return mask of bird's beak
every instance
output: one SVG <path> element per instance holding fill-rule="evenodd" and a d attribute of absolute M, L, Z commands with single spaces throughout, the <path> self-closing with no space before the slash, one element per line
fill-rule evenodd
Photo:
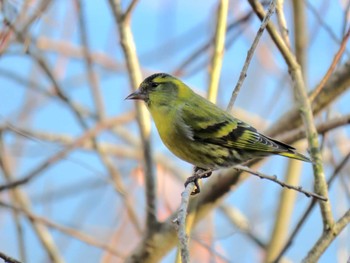
<path fill-rule="evenodd" d="M 138 90 L 137 90 L 126 97 L 125 100 L 145 100 L 147 99 L 147 95 L 141 92 L 139 88 Z"/>

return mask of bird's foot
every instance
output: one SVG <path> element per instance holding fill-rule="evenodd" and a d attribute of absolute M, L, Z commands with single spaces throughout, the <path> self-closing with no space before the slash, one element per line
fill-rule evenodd
<path fill-rule="evenodd" d="M 200 193 L 200 187 L 198 181 L 200 179 L 209 177 L 212 173 L 212 171 L 211 169 L 205 170 L 203 168 L 195 167 L 194 170 L 194 175 L 187 178 L 187 179 L 184 185 L 185 185 L 186 188 L 188 184 L 193 182 L 195 186 L 195 188 L 192 192 L 191 195 L 195 195 L 199 193 Z"/>

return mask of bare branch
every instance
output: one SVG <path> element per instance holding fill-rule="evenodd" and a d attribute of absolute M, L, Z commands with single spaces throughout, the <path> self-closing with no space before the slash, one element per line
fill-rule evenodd
<path fill-rule="evenodd" d="M 272 23 L 268 23 L 267 28 L 271 36 L 284 58 L 288 66 L 294 86 L 295 92 L 297 95 L 297 100 L 299 107 L 300 115 L 303 121 L 305 127 L 311 155 L 313 162 L 313 166 L 315 181 L 315 190 L 317 194 L 328 200 L 328 188 L 326 182 L 324 173 L 321 153 L 319 149 L 319 144 L 316 130 L 313 119 L 313 114 L 311 104 L 307 96 L 306 89 L 301 69 L 294 55 L 284 42 L 273 25 Z M 324 225 L 324 229 L 331 228 L 334 223 L 330 202 L 320 202 L 321 211 Z M 249 2 L 261 20 L 265 17 L 265 13 L 261 4 L 256 0 L 249 0 Z"/>
<path fill-rule="evenodd" d="M 327 231 L 325 231 L 316 243 L 313 248 L 309 251 L 307 256 L 303 259 L 303 262 L 308 263 L 317 262 L 323 253 L 329 246 L 333 241 L 350 222 L 350 210 L 348 210 L 334 225 L 332 228 Z"/>
<path fill-rule="evenodd" d="M 241 72 L 240 75 L 239 79 L 232 93 L 231 98 L 228 105 L 226 110 L 229 111 L 231 110 L 237 97 L 241 87 L 247 75 L 247 71 L 251 60 L 253 56 L 254 52 L 262 34 L 270 19 L 270 18 L 275 10 L 276 2 L 276 0 L 271 0 L 268 10 L 266 14 L 263 19 L 259 29 L 249 50 L 248 51 L 246 59 Z"/>
<path fill-rule="evenodd" d="M 217 17 L 216 30 L 214 44 L 214 49 L 211 61 L 211 65 L 209 70 L 210 74 L 210 78 L 208 90 L 208 98 L 211 102 L 215 103 L 217 97 L 219 85 L 220 75 L 222 66 L 222 62 L 225 48 L 225 41 L 226 31 L 227 17 L 229 2 L 228 0 L 221 0 L 218 8 Z"/>
<path fill-rule="evenodd" d="M 183 263 L 187 263 L 190 262 L 190 258 L 188 244 L 188 237 L 186 229 L 186 220 L 189 201 L 192 192 L 194 188 L 194 183 L 189 183 L 186 187 L 184 191 L 181 195 L 181 202 L 177 216 L 173 221 L 177 230 L 181 254 L 181 258 Z"/>
<path fill-rule="evenodd" d="M 274 182 L 278 184 L 283 187 L 297 191 L 304 194 L 307 197 L 311 197 L 325 202 L 329 200 L 325 197 L 315 193 L 304 190 L 301 186 L 296 186 L 290 185 L 277 179 L 277 176 L 273 175 L 274 176 L 264 174 L 257 171 L 252 170 L 249 168 L 241 165 L 237 165 L 232 168 L 247 172 L 251 174 L 255 175 L 262 179 L 266 179 Z"/>

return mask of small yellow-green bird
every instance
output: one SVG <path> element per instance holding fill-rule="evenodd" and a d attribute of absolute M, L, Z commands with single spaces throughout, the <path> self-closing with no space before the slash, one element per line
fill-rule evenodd
<path fill-rule="evenodd" d="M 126 99 L 135 99 L 144 101 L 153 118 L 161 138 L 163 142 L 171 152 L 180 158 L 196 166 L 198 170 L 207 170 L 211 171 L 220 168 L 233 166 L 239 164 L 256 157 L 262 157 L 275 154 L 310 162 L 310 159 L 296 151 L 293 147 L 268 137 L 260 133 L 254 128 L 240 120 L 235 118 L 209 101 L 194 92 L 185 84 L 180 80 L 166 73 L 157 73 L 146 78 L 135 92 L 129 95 Z M 209 176 L 210 172 L 204 176 L 202 172 L 202 176 L 192 177 L 186 181 L 185 185 L 193 181 L 197 187 L 197 192 L 199 192 L 198 179 Z"/>

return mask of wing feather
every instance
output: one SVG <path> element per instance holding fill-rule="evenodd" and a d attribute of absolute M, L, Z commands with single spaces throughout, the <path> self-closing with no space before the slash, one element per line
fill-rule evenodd
<path fill-rule="evenodd" d="M 266 152 L 267 153 L 276 153 L 295 150 L 293 147 L 272 139 L 260 133 L 253 127 L 233 117 L 226 112 L 216 107 L 206 101 L 201 101 L 198 103 L 207 103 L 206 107 L 199 107 L 195 105 L 187 106 L 185 105 L 182 109 L 182 120 L 187 129 L 191 130 L 191 138 L 196 141 L 218 145 L 223 147 L 236 149 Z M 202 109 L 202 113 L 193 109 Z"/>

